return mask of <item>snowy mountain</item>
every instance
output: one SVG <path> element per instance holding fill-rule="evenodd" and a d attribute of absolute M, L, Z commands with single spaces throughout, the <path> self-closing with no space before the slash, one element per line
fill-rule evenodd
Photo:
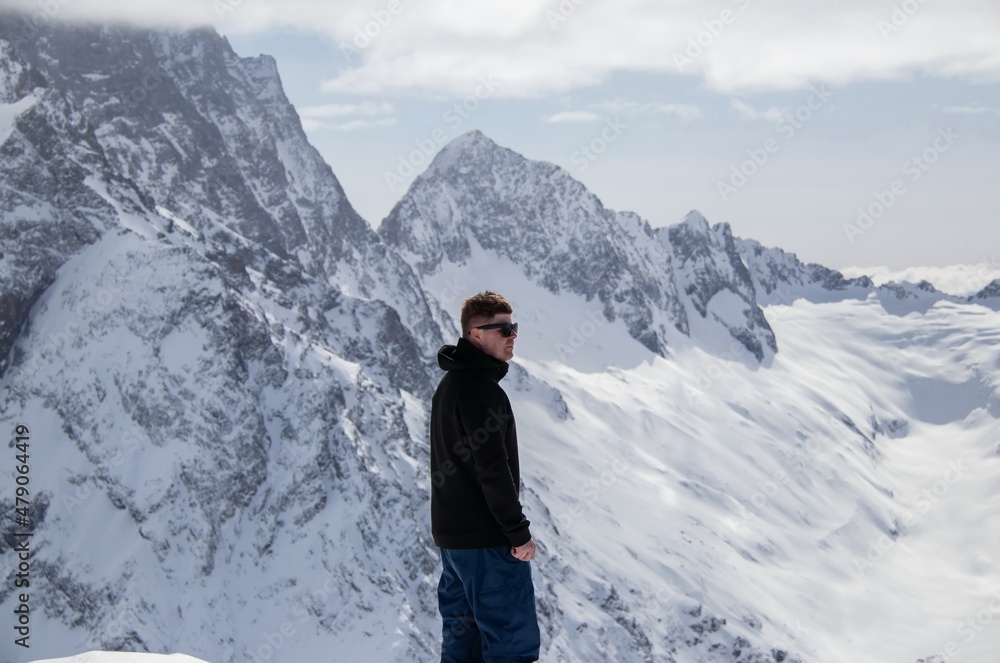
<path fill-rule="evenodd" d="M 980 302 L 1000 299 L 1000 279 L 995 279 L 988 284 L 981 290 L 970 297 L 968 301 Z"/>
<path fill-rule="evenodd" d="M 541 549 L 533 567 L 546 661 L 921 663 L 990 662 L 999 642 L 987 627 L 1000 578 L 995 561 L 1000 471 L 997 282 L 968 299 L 944 295 L 923 284 L 872 285 L 745 239 L 691 211 L 677 226 L 655 229 L 633 213 L 612 211 L 559 167 L 526 159 L 473 131 L 446 145 L 375 232 L 352 208 L 336 178 L 308 142 L 269 57 L 239 58 L 214 31 L 173 32 L 51 23 L 42 33 L 17 16 L 0 17 L 0 428 L 30 431 L 30 650 L 0 641 L 0 659 L 20 662 L 102 650 L 181 652 L 205 661 L 433 661 L 440 637 L 435 594 L 439 564 L 429 531 L 426 423 L 438 345 L 456 337 L 459 300 L 487 287 L 506 294 L 523 326 L 505 385 L 518 417 L 525 505 Z M 0 535 L 0 608 L 10 616 L 22 601 L 15 586 L 21 525 L 6 520 Z"/>
<path fill-rule="evenodd" d="M 38 633 L 32 655 L 72 654 L 85 641 L 104 648 L 166 651 L 182 645 L 215 660 L 242 660 L 278 615 L 308 615 L 308 629 L 353 639 L 353 629 L 382 594 L 392 599 L 376 614 L 399 613 L 399 595 L 418 603 L 413 612 L 428 615 L 428 587 L 418 570 L 434 565 L 419 482 L 426 451 L 408 427 L 431 389 L 425 346 L 445 338 L 411 269 L 383 246 L 369 226 L 351 209 L 332 173 L 308 143 L 268 58 L 239 59 L 215 32 L 165 33 L 114 27 L 60 27 L 24 42 L 25 21 L 7 16 L 0 23 L 7 76 L 2 198 L 4 330 L 3 422 L 24 422 L 37 440 L 32 468 L 36 532 L 32 572 Z M 391 551 L 394 573 L 360 564 L 368 547 Z M 232 618 L 221 631 L 207 617 L 219 609 Z M 3 538 L 5 561 L 14 542 L 11 526 Z M 5 605 L 17 597 L 7 582 L 0 596 Z M 420 635 L 417 651 L 429 651 L 428 636 Z"/>
<path fill-rule="evenodd" d="M 471 131 L 443 148 L 378 228 L 382 238 L 411 262 L 422 276 L 434 275 L 446 262 L 473 268 L 471 257 L 477 248 L 508 258 L 524 275 L 551 291 L 573 293 L 593 302 L 607 321 L 623 320 L 630 334 L 653 352 L 664 355 L 679 335 L 689 335 L 695 313 L 710 326 L 721 326 L 761 360 L 775 351 L 774 337 L 753 297 L 749 276 L 739 259 L 728 227 L 712 230 L 696 211 L 680 226 L 655 232 L 638 216 L 610 210 L 559 166 L 530 160 L 497 145 L 479 131 Z M 731 295 L 718 310 L 709 311 L 709 302 L 722 290 Z"/>
<path fill-rule="evenodd" d="M 215 32 L 151 33 L 106 26 L 59 28 L 28 43 L 17 38 L 28 31 L 26 20 L 8 17 L 0 25 L 6 57 L 5 78 L 0 85 L 9 118 L 3 150 L 4 176 L 11 185 L 0 193 L 7 214 L 4 241 L 34 247 L 48 259 L 18 264 L 19 255 L 36 252 L 11 251 L 11 281 L 20 284 L 5 307 L 4 329 L 20 328 L 27 309 L 64 259 L 108 229 L 132 221 L 134 231 L 149 237 L 174 232 L 192 236 L 214 261 L 239 272 L 241 262 L 265 273 L 270 265 L 293 261 L 294 268 L 335 283 L 339 291 L 366 299 L 392 300 L 420 334 L 434 334 L 438 328 L 409 267 L 384 250 L 371 228 L 350 206 L 337 179 L 305 137 L 295 111 L 283 94 L 274 61 L 266 56 L 240 59 Z"/>
<path fill-rule="evenodd" d="M 817 264 L 802 264 L 795 255 L 776 248 L 764 248 L 759 242 L 744 239 L 738 241 L 740 257 L 750 271 L 758 300 L 763 304 L 791 304 L 797 299 L 802 298 L 815 302 L 840 301 L 847 298 L 864 299 L 873 291 L 874 285 L 868 277 L 848 279 L 838 272 Z"/>

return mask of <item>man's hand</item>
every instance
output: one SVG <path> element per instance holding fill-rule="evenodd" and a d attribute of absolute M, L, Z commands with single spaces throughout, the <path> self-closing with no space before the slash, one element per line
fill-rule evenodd
<path fill-rule="evenodd" d="M 534 541 L 529 539 L 529 541 L 522 546 L 512 547 L 511 552 L 516 558 L 522 561 L 527 562 L 531 561 L 535 556 L 536 548 Z"/>

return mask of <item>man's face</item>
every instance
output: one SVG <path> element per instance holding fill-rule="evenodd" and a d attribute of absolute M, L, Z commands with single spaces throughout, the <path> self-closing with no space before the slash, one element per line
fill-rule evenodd
<path fill-rule="evenodd" d="M 509 361 L 513 356 L 514 341 L 518 335 L 515 331 L 508 337 L 504 337 L 499 328 L 487 329 L 476 329 L 475 326 L 498 323 L 512 323 L 511 314 L 499 314 L 489 319 L 482 319 L 473 322 L 474 327 L 470 333 L 470 341 L 487 354 L 501 361 Z"/>

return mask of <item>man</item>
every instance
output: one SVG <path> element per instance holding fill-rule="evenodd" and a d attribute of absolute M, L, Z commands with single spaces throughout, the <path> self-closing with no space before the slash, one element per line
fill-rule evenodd
<path fill-rule="evenodd" d="M 500 295 L 486 290 L 463 301 L 461 316 L 462 336 L 455 345 L 444 345 L 438 353 L 439 366 L 446 371 L 433 397 L 430 423 L 432 535 L 441 553 L 443 569 L 438 588 L 439 607 L 443 620 L 442 663 L 518 663 L 538 660 L 540 641 L 530 567 L 536 549 L 519 500 L 520 479 L 516 430 L 510 403 L 499 382 L 507 372 L 517 334 L 510 304 Z"/>

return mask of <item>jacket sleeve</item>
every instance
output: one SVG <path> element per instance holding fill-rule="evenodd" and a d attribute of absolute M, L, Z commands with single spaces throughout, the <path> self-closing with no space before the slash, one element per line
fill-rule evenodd
<path fill-rule="evenodd" d="M 509 402 L 498 386 L 492 385 L 468 394 L 459 400 L 459 415 L 467 435 L 465 441 L 468 446 L 467 457 L 472 463 L 488 507 L 512 545 L 519 546 L 530 541 L 529 522 L 524 515 L 518 493 L 509 464 L 505 441 L 506 431 L 512 417 Z"/>

